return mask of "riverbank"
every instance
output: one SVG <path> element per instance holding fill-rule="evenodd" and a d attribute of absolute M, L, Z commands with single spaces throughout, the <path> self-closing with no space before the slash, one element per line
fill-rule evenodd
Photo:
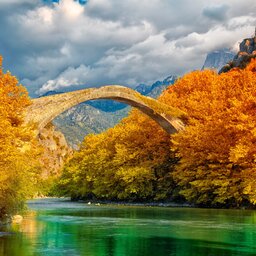
<path fill-rule="evenodd" d="M 67 200 L 69 200 L 73 202 L 79 202 L 84 203 L 90 205 L 97 205 L 95 206 L 104 205 L 113 205 L 128 206 L 132 206 L 153 207 L 180 207 L 195 208 L 216 209 L 228 209 L 251 210 L 255 210 L 256 206 L 252 205 L 245 205 L 234 207 L 235 206 L 223 205 L 210 206 L 208 205 L 199 205 L 191 203 L 185 202 L 162 201 L 157 202 L 155 201 L 149 201 L 141 202 L 143 201 L 138 202 L 126 201 L 120 201 L 104 200 L 100 200 L 94 199 L 90 200 L 86 199 L 82 199 L 74 200 L 67 198 Z"/>
<path fill-rule="evenodd" d="M 246 210 L 256 210 L 256 206 L 250 205 L 245 205 L 234 207 L 227 205 L 210 206 L 208 205 L 199 205 L 186 202 L 161 201 L 129 201 L 104 200 L 96 199 L 73 199 L 69 197 L 57 197 L 43 196 L 39 196 L 41 197 L 32 198 L 37 200 L 44 199 L 62 199 L 67 202 L 75 202 L 88 205 L 101 206 L 99 205 L 127 206 L 131 206 L 152 207 L 169 207 L 194 208 L 215 209 L 228 209 L 233 210 L 231 209 Z"/>
<path fill-rule="evenodd" d="M 70 198 L 71 201 L 84 203 L 90 205 L 97 205 L 95 206 L 104 205 L 111 205 L 130 206 L 134 206 L 153 207 L 195 207 L 195 205 L 187 203 L 168 202 L 134 202 L 120 201 L 102 200 L 71 200 Z"/>
<path fill-rule="evenodd" d="M 69 197 L 54 197 L 44 196 L 40 196 L 32 199 L 41 200 L 48 199 L 52 200 L 57 199 L 61 199 L 68 202 L 74 202 L 81 203 L 89 205 L 93 205 L 97 206 L 104 205 L 111 205 L 130 206 L 134 206 L 153 207 L 196 207 L 195 205 L 184 202 L 185 203 L 180 203 L 168 201 L 164 202 L 165 201 L 159 202 L 149 201 L 141 202 L 121 201 L 103 200 L 99 200 L 95 199 L 91 200 L 85 199 L 81 199 L 73 200 Z M 31 201 L 30 199 L 28 202 Z"/>

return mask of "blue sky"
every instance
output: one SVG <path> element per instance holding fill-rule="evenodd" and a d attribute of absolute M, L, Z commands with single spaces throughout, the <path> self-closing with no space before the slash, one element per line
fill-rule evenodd
<path fill-rule="evenodd" d="M 244 38 L 252 35 L 256 24 L 256 7 L 255 0 L 242 1 L 238 0 L 192 0 L 98 0 L 79 1 L 69 0 L 61 0 L 57 3 L 49 3 L 49 1 L 31 0 L 0 0 L 0 53 L 4 58 L 4 67 L 18 77 L 22 84 L 28 88 L 31 96 L 35 96 L 51 90 L 68 91 L 76 89 L 109 84 L 119 84 L 133 87 L 141 83 L 151 83 L 172 74 L 181 75 L 188 71 L 201 68 L 207 53 L 220 48 L 230 48 L 237 49 L 238 43 Z"/>

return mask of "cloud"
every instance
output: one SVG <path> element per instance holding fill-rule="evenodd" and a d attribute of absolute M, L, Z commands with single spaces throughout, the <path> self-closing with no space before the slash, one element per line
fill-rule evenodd
<path fill-rule="evenodd" d="M 80 65 L 80 66 L 76 68 L 72 67 L 69 67 L 64 71 L 58 75 L 58 77 L 53 80 L 49 80 L 39 89 L 38 94 L 42 94 L 48 91 L 54 90 L 65 89 L 65 87 L 69 87 L 71 86 L 76 88 L 79 86 L 85 84 L 88 79 L 88 75 L 90 75 L 90 68 L 83 65 Z"/>
<path fill-rule="evenodd" d="M 151 83 L 158 79 L 163 78 L 169 74 L 181 74 L 186 70 L 200 69 L 207 53 L 216 49 L 227 48 L 235 48 L 237 45 L 237 38 L 246 37 L 248 32 L 248 26 L 242 26 L 244 19 L 240 19 L 241 23 L 237 23 L 237 19 L 232 19 L 224 26 L 216 27 L 206 32 L 201 34 L 193 32 L 185 37 L 180 38 L 171 41 L 166 38 L 164 33 L 158 34 L 148 37 L 144 40 L 129 47 L 124 49 L 112 49 L 106 52 L 104 56 L 91 66 L 86 66 L 82 65 L 77 68 L 71 67 L 68 68 L 54 79 L 46 82 L 39 91 L 42 94 L 49 90 L 57 90 L 64 91 L 76 88 L 84 88 L 109 84 L 121 84 L 132 87 L 144 82 Z M 219 37 L 223 39 L 216 42 L 215 39 Z M 237 24 L 236 29 L 229 29 L 233 28 L 233 24 Z M 253 29 L 252 25 L 249 30 Z"/>
<path fill-rule="evenodd" d="M 225 4 L 220 4 L 222 5 L 214 5 L 208 6 L 203 9 L 203 15 L 209 18 L 214 20 L 221 21 L 225 20 L 227 17 L 227 12 L 229 8 L 229 6 Z"/>
<path fill-rule="evenodd" d="M 58 4 L 46 4 L 42 1 L 26 0 L 11 0 L 13 4 L 8 7 L 1 0 L 0 7 L 0 21 L 1 25 L 0 42 L 0 53 L 4 58 L 4 66 L 17 76 L 28 89 L 32 96 L 54 89 L 67 91 L 76 88 L 109 84 L 120 84 L 133 87 L 140 83 L 150 83 L 172 74 L 180 75 L 190 70 L 201 68 L 207 52 L 224 47 L 228 48 L 237 46 L 237 42 L 253 33 L 256 20 L 256 7 L 253 0 L 244 1 L 234 0 L 230 6 L 228 0 L 211 0 L 206 3 L 202 0 L 188 1 L 143 0 L 139 1 L 133 0 L 90 0 L 84 5 L 79 4 L 79 1 L 67 0 L 60 0 Z"/>

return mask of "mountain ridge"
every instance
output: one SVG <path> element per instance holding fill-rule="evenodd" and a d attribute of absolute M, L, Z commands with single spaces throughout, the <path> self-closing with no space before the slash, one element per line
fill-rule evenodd
<path fill-rule="evenodd" d="M 217 72 L 221 70 L 221 68 L 229 62 L 232 61 L 236 54 L 228 49 L 224 48 L 225 49 L 221 49 L 213 51 L 207 54 L 205 61 L 203 65 L 202 70 L 209 69 L 213 69 L 217 70 Z"/>

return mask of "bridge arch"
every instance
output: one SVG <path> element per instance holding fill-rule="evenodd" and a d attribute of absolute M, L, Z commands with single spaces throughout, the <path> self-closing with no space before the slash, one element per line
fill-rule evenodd
<path fill-rule="evenodd" d="M 26 115 L 25 119 L 26 123 L 32 122 L 37 124 L 38 130 L 39 132 L 50 122 L 59 115 L 70 108 L 88 100 L 103 99 L 110 99 L 130 105 L 138 109 L 153 119 L 167 132 L 171 134 L 184 129 L 185 126 L 181 118 L 185 114 L 179 110 L 166 105 L 152 98 L 144 96 L 130 88 L 118 85 L 111 85 L 109 86 L 105 86 L 98 88 L 90 88 L 59 94 L 33 99 L 31 104 L 27 109 Z"/>

